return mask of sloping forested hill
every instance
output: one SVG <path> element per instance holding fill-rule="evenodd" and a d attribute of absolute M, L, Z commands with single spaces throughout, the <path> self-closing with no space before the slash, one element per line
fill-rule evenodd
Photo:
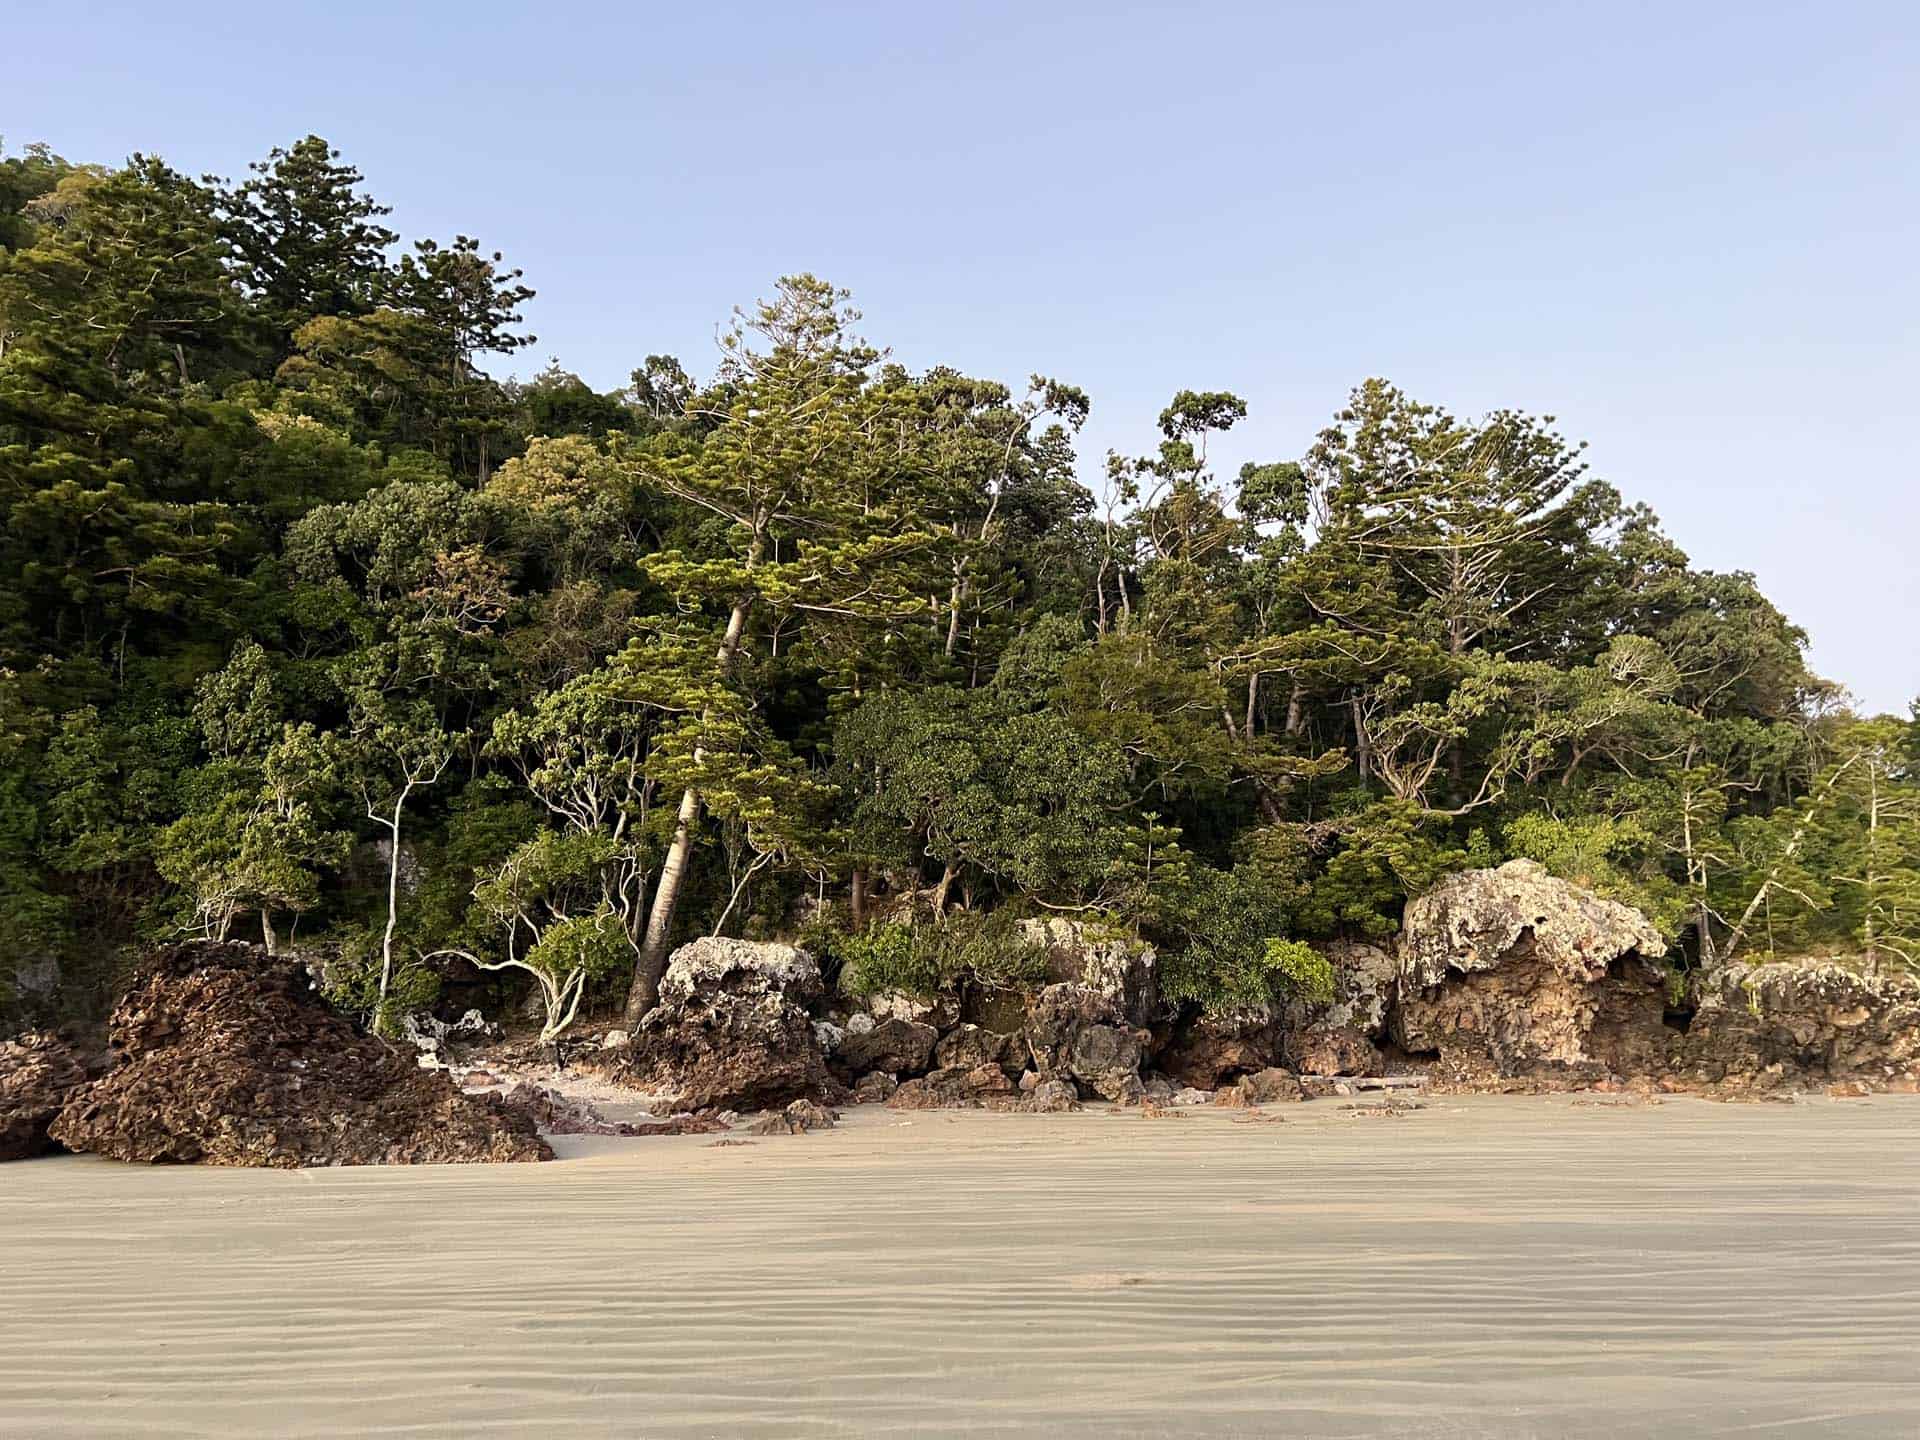
<path fill-rule="evenodd" d="M 1020 964 L 1010 920 L 1055 910 L 1152 937 L 1186 999 L 1242 1002 L 1315 981 L 1304 938 L 1389 932 L 1406 898 L 1450 870 L 1523 856 L 1642 908 L 1696 959 L 1767 949 L 1851 949 L 1882 965 L 1920 961 L 1920 731 L 1910 719 L 1855 717 L 1803 661 L 1804 636 L 1741 574 L 1697 570 L 1651 514 L 1598 479 L 1551 419 L 1504 411 L 1471 420 L 1367 379 L 1302 455 L 1216 474 L 1207 443 L 1247 413 L 1234 394 L 1184 391 L 1139 425 L 1147 454 L 1108 457 L 1097 496 L 1074 445 L 1090 399 L 1066 381 L 906 372 L 858 336 L 845 293 L 793 276 L 739 314 L 711 377 L 648 354 L 624 390 L 603 395 L 558 368 L 502 384 L 481 365 L 525 347 L 521 274 L 471 237 L 400 247 L 354 168 L 311 136 L 231 182 L 192 180 L 149 156 L 109 169 L 36 148 L 0 161 L 0 1005 L 7 1019 L 93 1013 L 129 946 L 194 934 L 315 947 L 342 1002 L 385 1020 L 473 962 L 515 962 L 601 1006 L 649 1004 L 669 947 L 691 934 L 806 931 L 819 950 L 909 982 Z"/>

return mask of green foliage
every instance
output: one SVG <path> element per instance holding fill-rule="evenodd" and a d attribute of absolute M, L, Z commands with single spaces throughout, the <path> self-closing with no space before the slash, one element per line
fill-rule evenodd
<path fill-rule="evenodd" d="M 1045 909 L 1096 916 L 1160 946 L 1174 993 L 1204 1004 L 1258 1004 L 1323 983 L 1301 937 L 1390 934 L 1406 902 L 1450 870 L 1520 855 L 1645 911 L 1702 964 L 1757 948 L 1858 952 L 1869 965 L 1911 964 L 1920 952 L 1920 719 L 1854 717 L 1805 666 L 1805 638 L 1742 572 L 1707 572 L 1601 479 L 1551 419 L 1504 409 L 1470 419 L 1368 379 L 1302 452 L 1217 474 L 1208 449 L 1250 413 L 1233 393 L 1181 389 L 1089 492 L 1076 448 L 1089 397 L 1046 375 L 1015 386 L 937 366 L 915 374 L 857 335 L 847 294 L 804 274 L 736 314 L 711 376 L 649 354 L 623 389 L 601 394 L 555 363 L 527 381 L 495 381 L 487 365 L 525 350 L 523 277 L 475 240 L 397 242 L 358 171 L 318 136 L 273 149 L 238 185 L 194 181 L 152 157 L 86 167 L 39 146 L 0 162 L 0 1007 L 15 971 L 55 959 L 76 987 L 51 1009 L 96 1014 L 124 949 L 183 928 L 338 951 L 337 993 L 387 1026 L 434 985 L 423 954 L 450 950 L 543 987 L 552 1034 L 631 977 L 636 1006 L 674 943 L 696 932 L 790 933 L 795 899 L 915 921 L 817 933 L 823 960 L 863 986 L 1026 985 L 1039 973 L 1013 917 Z"/>

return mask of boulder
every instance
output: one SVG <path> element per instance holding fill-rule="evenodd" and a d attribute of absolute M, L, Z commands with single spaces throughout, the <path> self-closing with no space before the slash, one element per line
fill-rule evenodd
<path fill-rule="evenodd" d="M 935 1070 L 923 1077 L 902 1082 L 886 1102 L 889 1108 L 904 1110 L 977 1107 L 992 1098 L 1015 1096 L 1016 1085 L 998 1065 L 985 1064 L 969 1070 L 955 1068 Z"/>
<path fill-rule="evenodd" d="M 706 937 L 682 946 L 671 958 L 661 984 L 660 1001 L 633 1032 L 625 1063 L 616 1074 L 623 1083 L 658 1094 L 680 1109 L 776 1109 L 798 1099 L 835 1099 L 841 1089 L 830 1074 L 807 1005 L 822 995 L 819 971 L 805 951 L 788 945 Z"/>
<path fill-rule="evenodd" d="M 836 1062 L 849 1076 L 879 1070 L 901 1078 L 921 1075 L 928 1069 L 939 1034 L 931 1025 L 889 1017 L 861 1033 L 844 1035 L 835 1053 Z"/>
<path fill-rule="evenodd" d="M 1641 913 L 1553 877 L 1532 861 L 1516 860 L 1497 869 L 1456 873 L 1406 906 L 1399 951 L 1398 999 L 1391 1020 L 1392 1040 L 1408 1053 L 1438 1055 L 1445 1070 L 1463 1079 L 1562 1075 L 1579 1082 L 1608 1072 L 1645 1073 L 1663 1068 L 1672 1033 L 1664 1027 L 1666 971 L 1657 961 L 1667 948 L 1663 937 Z"/>
<path fill-rule="evenodd" d="M 1083 1109 L 1077 1090 L 1072 1082 L 1059 1079 L 1040 1080 L 1032 1087 L 1009 1094 L 990 1094 L 982 1103 L 989 1110 L 1019 1113 L 1059 1113 Z"/>
<path fill-rule="evenodd" d="M 89 1080 L 89 1070 L 79 1051 L 51 1031 L 35 1031 L 0 1044 L 0 1161 L 28 1158 L 61 1148 L 49 1135 L 49 1127 L 72 1092 Z"/>
<path fill-rule="evenodd" d="M 526 1115 L 541 1132 L 548 1134 L 577 1135 L 636 1136 L 649 1132 L 632 1123 L 609 1120 L 588 1103 L 570 1098 L 557 1090 L 522 1080 L 500 1097 L 508 1109 Z"/>
<path fill-rule="evenodd" d="M 1278 1068 L 1270 1068 L 1242 1078 L 1237 1087 L 1252 1105 L 1301 1102 L 1305 1099 L 1303 1088 L 1298 1078 L 1291 1072 Z"/>
<path fill-rule="evenodd" d="M 1776 1084 L 1808 1087 L 1858 1078 L 1870 1083 L 1920 1078 L 1920 979 L 1908 974 L 1874 974 L 1834 961 L 1791 960 L 1720 966 L 1698 978 L 1695 1012 L 1685 1036 L 1677 1042 L 1681 1066 L 1692 1080 L 1750 1088 Z"/>
<path fill-rule="evenodd" d="M 1143 1091 L 1141 1071 L 1143 1048 L 1141 1033 L 1129 1028 L 1117 1000 L 1083 985 L 1061 983 L 1044 988 L 1029 1009 L 1026 1034 L 1029 1049 L 1041 1079 L 1068 1079 L 1095 1096 L 1122 1103 L 1137 1103 Z"/>
<path fill-rule="evenodd" d="M 818 1129 L 833 1128 L 840 1118 L 837 1112 L 825 1108 L 809 1100 L 801 1099 L 792 1102 L 782 1110 L 771 1110 L 754 1121 L 748 1128 L 751 1134 L 764 1136 L 789 1134 L 796 1135 Z"/>
<path fill-rule="evenodd" d="M 1327 1075 L 1377 1075 L 1384 1072 L 1384 1060 L 1377 1043 L 1385 1036 L 1400 964 L 1388 950 L 1361 942 L 1338 940 L 1316 946 L 1329 961 L 1335 983 L 1332 1001 L 1321 1003 L 1294 996 L 1284 1006 L 1281 1057 L 1300 1073 Z"/>
<path fill-rule="evenodd" d="M 853 1087 L 851 1103 L 860 1104 L 885 1103 L 897 1091 L 900 1082 L 894 1076 L 881 1072 L 870 1072 L 860 1077 Z"/>
<path fill-rule="evenodd" d="M 1195 1014 L 1181 1025 L 1157 1064 L 1177 1085 L 1211 1091 L 1244 1075 L 1274 1066 L 1281 1057 L 1281 1032 L 1278 1014 L 1267 1006 L 1249 1006 Z"/>
<path fill-rule="evenodd" d="M 1019 1033 L 996 1032 L 973 1024 L 964 1024 L 939 1039 L 933 1051 L 934 1064 L 941 1069 L 970 1069 L 986 1064 L 999 1065 L 1011 1075 L 1017 1075 L 1024 1069 L 1027 1057 L 1025 1042 Z"/>
<path fill-rule="evenodd" d="M 205 942 L 170 947 L 150 955 L 108 1023 L 113 1067 L 101 1079 L 72 1091 L 49 1133 L 67 1148 L 124 1160 L 268 1167 L 542 1160 L 553 1156 L 529 1117 L 509 1109 L 497 1096 L 464 1095 L 445 1073 L 423 1071 L 405 1054 L 366 1034 L 327 1004 L 302 966 L 253 946 Z"/>
<path fill-rule="evenodd" d="M 921 997 L 904 991 L 890 990 L 870 994 L 866 1000 L 867 1011 L 876 1021 L 899 1020 L 934 1026 L 937 1032 L 949 1028 L 959 1021 L 960 999 L 952 994 Z"/>
<path fill-rule="evenodd" d="M 1085 922 L 1061 917 L 1022 920 L 1020 928 L 1023 939 L 1044 951 L 1049 981 L 1083 986 L 1112 1001 L 1128 1026 L 1147 1027 L 1162 1017 L 1157 956 L 1153 947 L 1133 938 L 1103 934 Z"/>

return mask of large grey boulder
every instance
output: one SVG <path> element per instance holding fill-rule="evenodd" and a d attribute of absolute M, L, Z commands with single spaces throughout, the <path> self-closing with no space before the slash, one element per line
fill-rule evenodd
<path fill-rule="evenodd" d="M 1021 937 L 1044 952 L 1050 982 L 1080 985 L 1114 1002 L 1126 1024 L 1145 1027 L 1163 1016 L 1157 955 L 1152 946 L 1133 938 L 1105 934 L 1084 922 L 1059 916 L 1021 921 Z"/>
<path fill-rule="evenodd" d="M 1462 1077 L 1514 1076 L 1543 1071 L 1645 1073 L 1662 1068 L 1672 1033 L 1664 1030 L 1666 940 L 1640 912 L 1552 876 L 1534 861 L 1516 860 L 1497 868 L 1453 874 L 1406 906 L 1398 956 L 1398 1001 L 1392 1012 L 1392 1039 L 1407 1052 L 1436 1054 Z"/>
<path fill-rule="evenodd" d="M 1282 1053 L 1288 1065 L 1300 1073 L 1314 1075 L 1379 1075 L 1384 1059 L 1377 1043 L 1384 1037 L 1399 975 L 1399 962 L 1390 951 L 1359 941 L 1333 940 L 1315 946 L 1327 959 L 1333 974 L 1333 999 L 1322 1003 L 1294 995 L 1284 1006 Z"/>
<path fill-rule="evenodd" d="M 1040 1079 L 1066 1079 L 1098 1097 L 1122 1103 L 1137 1103 L 1144 1089 L 1140 1070 L 1144 1052 L 1141 1033 L 1129 1027 L 1118 1001 L 1089 987 L 1064 983 L 1046 987 L 1029 1008 L 1026 1037 Z"/>
<path fill-rule="evenodd" d="M 841 1090 L 827 1069 L 821 1044 L 807 1007 L 823 994 L 820 973 L 807 951 L 790 945 L 706 937 L 683 946 L 672 955 L 661 983 L 660 1001 L 632 1034 L 627 1061 L 619 1076 L 626 1083 L 657 1094 L 679 1109 L 777 1110 L 798 1099 L 832 1100 Z"/>

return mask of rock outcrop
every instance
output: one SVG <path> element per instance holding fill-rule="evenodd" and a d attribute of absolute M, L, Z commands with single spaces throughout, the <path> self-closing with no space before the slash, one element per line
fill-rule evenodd
<path fill-rule="evenodd" d="M 1178 1086 L 1211 1091 L 1242 1076 L 1274 1066 L 1281 1057 L 1282 1037 L 1278 1013 L 1268 1006 L 1246 1006 L 1196 1014 L 1183 1021 L 1157 1064 Z"/>
<path fill-rule="evenodd" d="M 1065 983 L 1048 986 L 1037 996 L 1028 1012 L 1026 1038 L 1040 1079 L 1072 1080 L 1085 1092 L 1119 1103 L 1137 1103 L 1143 1091 L 1141 1068 L 1144 1050 L 1141 1033 L 1127 1026 L 1119 1001 L 1085 986 Z"/>
<path fill-rule="evenodd" d="M 1146 1027 L 1161 1017 L 1162 1008 L 1157 955 L 1152 946 L 1128 937 L 1101 935 L 1084 922 L 1060 917 L 1021 921 L 1021 938 L 1043 950 L 1050 982 L 1080 985 L 1112 1001 L 1127 1026 Z"/>
<path fill-rule="evenodd" d="M 1325 1004 L 1294 998 L 1284 1008 L 1282 1056 L 1288 1065 L 1303 1074 L 1368 1076 L 1382 1074 L 1385 1063 L 1378 1042 L 1384 1038 L 1399 972 L 1399 962 L 1387 950 L 1361 942 L 1337 940 L 1316 946 L 1329 962 L 1334 978 L 1334 998 Z"/>
<path fill-rule="evenodd" d="M 1639 912 L 1553 877 L 1532 861 L 1515 860 L 1499 868 L 1451 875 L 1406 907 L 1400 946 L 1399 995 L 1392 1014 L 1392 1039 L 1406 1052 L 1436 1054 L 1447 1072 L 1464 1081 L 1497 1077 L 1560 1074 L 1574 1081 L 1607 1073 L 1645 1073 L 1662 1069 L 1672 1034 L 1663 1025 L 1665 1001 L 1664 939 Z"/>
<path fill-rule="evenodd" d="M 108 1023 L 113 1065 L 101 1079 L 73 1091 L 50 1129 L 51 1138 L 68 1148 L 129 1161 L 271 1167 L 543 1160 L 553 1155 L 528 1117 L 509 1110 L 497 1097 L 465 1095 L 445 1074 L 420 1070 L 411 1055 L 361 1031 L 327 1004 L 302 966 L 247 945 L 201 943 L 171 947 L 150 956 Z"/>
<path fill-rule="evenodd" d="M 89 1080 L 88 1066 L 75 1048 L 52 1031 L 35 1031 L 0 1044 L 0 1161 L 29 1158 L 61 1148 L 49 1135 L 49 1127 L 74 1090 Z"/>
<path fill-rule="evenodd" d="M 1695 1014 L 1679 1048 L 1684 1079 L 1739 1088 L 1813 1085 L 1852 1079 L 1877 1082 L 1920 1079 L 1920 979 L 1904 974 L 1875 975 L 1831 961 L 1797 961 L 1723 965 L 1698 980 Z"/>
<path fill-rule="evenodd" d="M 677 1108 L 693 1110 L 712 1108 L 745 1111 L 782 1108 L 796 1099 L 831 1100 L 839 1095 L 807 1008 L 823 993 L 819 971 L 805 951 L 790 945 L 706 937 L 682 946 L 671 958 L 661 984 L 660 999 L 632 1035 L 626 1064 L 618 1072 L 623 1082 L 665 1097 Z"/>
<path fill-rule="evenodd" d="M 940 1032 L 931 1025 L 890 1017 L 862 1031 L 851 1031 L 843 1035 L 834 1054 L 834 1062 L 851 1077 L 878 1071 L 903 1079 L 924 1074 L 929 1067 Z"/>
<path fill-rule="evenodd" d="M 972 1024 L 963 1024 L 939 1039 L 934 1051 L 934 1064 L 943 1069 L 972 1069 L 982 1065 L 997 1065 L 1015 1077 L 1025 1068 L 1027 1056 L 1025 1042 L 1020 1034 L 994 1031 Z"/>
<path fill-rule="evenodd" d="M 951 1068 L 935 1070 L 923 1077 L 901 1083 L 885 1102 L 890 1109 L 904 1110 L 975 1107 L 997 1098 L 1014 1096 L 1017 1092 L 1014 1083 L 998 1065 L 984 1064 L 971 1069 Z"/>

